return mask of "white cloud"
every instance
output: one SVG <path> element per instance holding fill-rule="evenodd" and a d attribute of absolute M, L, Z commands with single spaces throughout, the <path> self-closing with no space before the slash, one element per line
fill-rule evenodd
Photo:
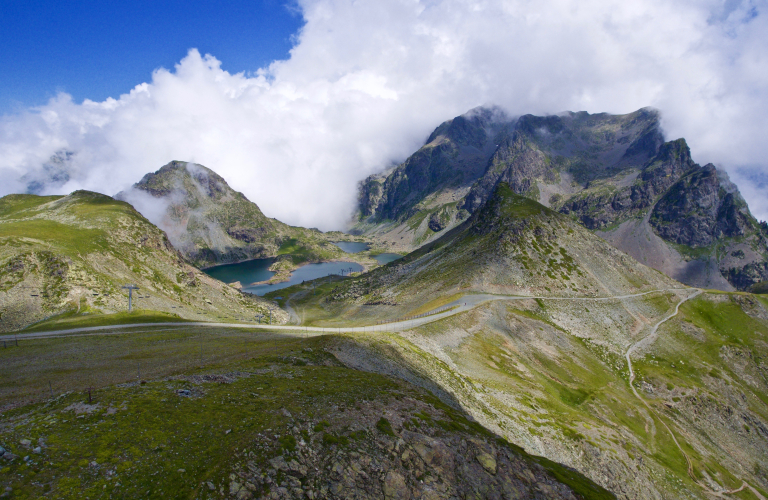
<path fill-rule="evenodd" d="M 51 183 L 50 191 L 64 192 L 83 187 L 113 194 L 172 160 L 188 160 L 211 167 L 270 215 L 290 223 L 329 229 L 342 227 L 355 204 L 357 180 L 414 151 L 438 123 L 480 104 L 499 104 L 513 114 L 580 110 L 621 113 L 649 105 L 662 109 L 668 138 L 687 137 L 697 162 L 714 162 L 730 171 L 735 182 L 747 182 L 736 172 L 746 166 L 765 173 L 768 145 L 763 138 L 768 107 L 768 28 L 763 3 L 727 0 L 684 1 L 554 0 L 388 0 L 303 0 L 299 3 L 306 22 L 287 61 L 277 61 L 253 75 L 225 73 L 216 59 L 193 50 L 172 70 L 157 69 L 150 80 L 116 99 L 78 104 L 62 94 L 41 108 L 0 118 L 0 194 L 22 190 L 30 179 L 48 180 L 51 171 L 41 167 L 54 152 L 64 149 L 77 153 L 67 161 L 70 180 Z M 768 220 L 765 191 L 740 185 L 756 216 Z"/>

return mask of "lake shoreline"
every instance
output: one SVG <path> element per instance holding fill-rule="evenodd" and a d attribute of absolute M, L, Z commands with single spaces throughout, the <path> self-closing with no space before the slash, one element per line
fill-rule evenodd
<path fill-rule="evenodd" d="M 360 265 L 363 269 L 360 271 L 354 271 L 362 273 L 367 272 L 371 266 L 366 263 L 350 259 L 344 259 L 341 258 L 337 259 L 313 261 L 304 262 L 297 266 L 287 271 L 287 275 L 279 277 L 283 279 L 277 279 L 279 271 L 270 271 L 276 273 L 276 275 L 269 279 L 256 282 L 246 285 L 247 287 L 261 285 L 269 285 L 289 282 L 292 277 L 294 272 L 308 265 L 328 263 L 345 262 Z"/>

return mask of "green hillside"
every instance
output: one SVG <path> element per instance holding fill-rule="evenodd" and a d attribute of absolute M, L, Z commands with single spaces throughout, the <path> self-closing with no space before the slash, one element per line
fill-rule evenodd
<path fill-rule="evenodd" d="M 128 307 L 127 292 L 120 287 L 133 283 L 140 288 L 134 295 L 135 318 L 145 317 L 148 311 L 155 311 L 157 317 L 208 320 L 253 319 L 256 314 L 268 312 L 269 304 L 261 299 L 246 296 L 191 267 L 172 246 L 163 232 L 151 224 L 128 204 L 97 193 L 78 191 L 66 196 L 9 195 L 0 199 L 0 331 L 18 330 L 44 320 L 52 327 L 59 323 L 72 325 L 101 324 L 111 320 L 103 314 L 127 312 Z M 131 314 L 122 320 L 132 322 Z"/>

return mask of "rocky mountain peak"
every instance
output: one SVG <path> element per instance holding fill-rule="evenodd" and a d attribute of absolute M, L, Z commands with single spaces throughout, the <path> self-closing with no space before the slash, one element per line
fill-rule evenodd
<path fill-rule="evenodd" d="M 115 196 L 132 204 L 149 219 L 166 232 L 173 245 L 191 261 L 201 265 L 209 265 L 261 257 L 273 253 L 278 244 L 275 239 L 275 230 L 271 220 L 264 215 L 256 204 L 248 200 L 243 194 L 232 189 L 222 177 L 212 170 L 202 165 L 180 161 L 172 161 L 155 172 L 147 174 L 129 190 Z"/>

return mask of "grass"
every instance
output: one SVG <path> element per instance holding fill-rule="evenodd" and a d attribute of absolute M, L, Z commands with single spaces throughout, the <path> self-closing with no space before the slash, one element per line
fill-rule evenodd
<path fill-rule="evenodd" d="M 38 207 L 46 203 L 62 198 L 62 196 L 42 196 L 19 194 L 12 194 L 0 198 L 0 217 L 5 218 L 12 218 L 16 215 L 26 216 L 28 214 L 20 214 L 20 212 L 24 212 Z"/>
<path fill-rule="evenodd" d="M 247 445 L 259 455 L 255 461 L 264 463 L 268 457 L 252 445 L 259 433 L 268 430 L 278 436 L 277 445 L 284 453 L 294 450 L 297 442 L 289 433 L 290 421 L 279 412 L 284 409 L 295 414 L 301 414 L 308 400 L 313 402 L 315 411 L 336 404 L 388 396 L 398 385 L 389 379 L 336 366 L 292 366 L 290 356 L 317 357 L 301 349 L 317 345 L 317 340 L 261 342 L 257 357 L 223 365 L 209 364 L 206 370 L 247 371 L 246 375 L 230 382 L 197 384 L 181 379 L 97 390 L 93 392 L 97 410 L 77 416 L 66 407 L 87 403 L 87 395 L 81 390 L 34 407 L 3 412 L 3 420 L 18 422 L 13 430 L 0 432 L 0 437 L 6 446 L 25 437 L 46 438 L 45 460 L 35 460 L 29 464 L 17 459 L 2 472 L 12 478 L 14 498 L 36 497 L 48 493 L 60 498 L 72 498 L 120 496 L 125 498 L 152 497 L 185 498 L 203 493 L 206 480 L 220 485 L 226 481 L 227 465 L 237 460 L 238 450 Z M 279 371 L 290 373 L 291 378 L 275 377 L 271 371 L 255 373 L 276 364 Z M 180 397 L 175 390 L 184 388 L 203 393 L 196 397 Z M 345 388 L 341 393 L 335 388 L 336 383 Z M 114 479 L 105 471 L 113 471 Z M 202 372 L 191 370 L 189 375 Z M 319 354 L 324 360 L 329 355 Z"/>
<path fill-rule="evenodd" d="M 141 323 L 183 322 L 188 321 L 175 314 L 157 311 L 135 309 L 131 312 L 122 312 L 110 314 L 80 314 L 75 311 L 70 311 L 42 321 L 24 329 L 19 333 L 25 333 L 45 331 L 118 325 L 127 325 Z"/>
<path fill-rule="evenodd" d="M 4 381 L 12 359 L 40 361 L 32 380 L 16 380 L 17 387 L 33 387 L 47 378 L 42 357 L 53 355 L 74 370 L 81 368 L 60 348 L 67 343 L 77 349 L 100 346 L 99 358 L 104 362 L 89 397 L 84 386 L 41 398 L 39 402 L 1 410 L 0 444 L 15 454 L 30 457 L 1 463 L 0 484 L 9 488 L 13 498 L 37 498 L 44 496 L 59 498 L 185 498 L 210 496 L 209 484 L 227 490 L 232 472 L 244 467 L 261 472 L 271 470 L 270 459 L 282 455 L 288 463 L 308 446 L 298 441 L 297 426 L 302 440 L 336 460 L 362 447 L 369 453 L 379 453 L 377 432 L 393 442 L 398 433 L 388 419 L 380 416 L 371 429 L 352 429 L 346 411 L 378 408 L 379 415 L 394 403 L 410 413 L 430 416 L 420 419 L 414 431 L 438 437 L 449 431 L 478 436 L 509 448 L 524 462 L 538 462 L 553 476 L 574 488 L 583 498 L 613 498 L 607 492 L 579 474 L 547 460 L 528 456 L 520 449 L 505 442 L 433 396 L 395 379 L 342 367 L 326 350 L 332 337 L 301 339 L 220 331 L 205 341 L 215 341 L 217 358 L 206 358 L 203 368 L 191 363 L 179 373 L 156 370 L 124 384 L 105 383 L 105 370 L 120 376 L 118 365 L 128 348 L 136 349 L 132 361 L 154 352 L 158 359 L 190 354 L 183 339 L 194 332 L 153 330 L 116 336 L 67 338 L 29 343 L 5 356 L 0 367 Z M 42 446 L 42 453 L 34 453 L 20 444 L 24 438 Z M 270 487 L 260 484 L 256 496 L 266 496 Z M 278 470 L 277 481 L 285 479 Z"/>
<path fill-rule="evenodd" d="M 49 220 L 20 220 L 22 221 L 7 222 L 0 224 L 0 239 L 25 237 L 51 243 L 68 253 L 86 253 L 106 250 L 108 246 L 106 235 L 103 231 L 96 229 L 81 228 Z"/>
<path fill-rule="evenodd" d="M 277 255 L 285 255 L 287 254 L 296 255 L 307 254 L 307 249 L 303 245 L 299 244 L 297 238 L 290 238 L 283 243 L 278 250 Z"/>
<path fill-rule="evenodd" d="M 51 390 L 56 394 L 72 391 L 80 391 L 89 386 L 98 388 L 136 380 L 140 374 L 142 378 L 163 377 L 187 372 L 202 367 L 240 360 L 253 353 L 257 346 L 267 346 L 278 340 L 293 337 L 265 332 L 211 327 L 127 327 L 107 334 L 75 334 L 58 337 L 31 339 L 19 338 L 18 347 L 13 344 L 4 349 L 0 348 L 0 407 L 16 401 L 31 401 L 49 396 Z"/>
<path fill-rule="evenodd" d="M 408 312 L 407 315 L 414 316 L 428 312 L 443 306 L 458 299 L 464 295 L 460 293 L 458 294 L 454 294 L 437 298 L 424 304 L 413 310 Z"/>
<path fill-rule="evenodd" d="M 477 323 L 473 312 L 443 322 L 442 331 L 470 328 L 476 332 L 453 349 L 445 350 L 455 364 L 457 373 L 489 389 L 482 401 L 499 409 L 511 408 L 503 425 L 532 436 L 596 447 L 602 452 L 615 454 L 621 441 L 626 456 L 620 460 L 634 460 L 638 455 L 663 467 L 668 477 L 657 483 L 662 490 L 675 491 L 679 488 L 698 490 L 687 475 L 687 463 L 663 425 L 662 420 L 670 427 L 693 462 L 698 478 L 702 469 L 726 488 L 737 488 L 740 483 L 722 459 L 721 450 L 712 447 L 707 438 L 703 443 L 698 437 L 709 432 L 681 411 L 666 409 L 660 395 L 646 395 L 658 414 L 649 413 L 642 407 L 626 385 L 626 364 L 601 344 L 573 337 L 551 323 L 551 319 L 530 311 L 521 311 L 502 305 L 508 314 L 521 318 L 498 324 L 498 311 L 485 313 L 494 319 L 494 327 Z M 707 364 L 722 366 L 718 347 L 711 351 L 712 359 L 707 353 L 709 348 L 698 343 L 692 346 L 690 336 L 663 330 L 657 344 L 665 346 L 674 357 L 656 355 L 657 365 L 638 360 L 635 364 L 639 377 L 676 395 L 690 393 L 692 385 L 701 376 L 701 368 L 693 361 L 702 354 Z M 711 303 L 705 296 L 684 305 L 681 313 L 715 335 L 742 341 L 741 346 L 752 345 L 750 338 L 768 338 L 765 322 L 745 315 L 738 303 L 730 301 Z M 665 295 L 640 298 L 645 314 L 661 315 L 670 309 L 670 299 Z M 461 404 L 478 412 L 480 408 L 471 390 Z M 432 336 L 435 324 L 419 328 L 426 335 Z M 738 387 L 739 392 L 759 392 L 745 384 Z M 510 333 L 497 330 L 503 324 L 510 324 Z M 554 309 L 552 318 L 562 318 L 563 311 Z M 524 417 L 519 405 L 534 410 Z M 519 403 L 510 408 L 507 398 L 513 397 Z M 491 395 L 497 393 L 505 396 L 497 400 Z M 662 371 L 651 374 L 649 366 Z M 690 443 L 691 436 L 696 436 L 695 446 Z M 727 446 L 733 446 L 739 441 L 728 441 Z M 482 307 L 497 308 L 503 304 Z M 696 396 L 702 402 L 710 399 Z"/>

